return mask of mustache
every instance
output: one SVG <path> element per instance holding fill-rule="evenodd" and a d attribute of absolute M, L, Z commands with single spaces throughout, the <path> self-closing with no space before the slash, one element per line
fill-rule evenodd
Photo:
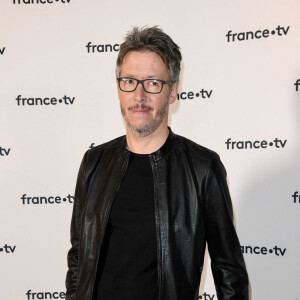
<path fill-rule="evenodd" d="M 129 110 L 144 109 L 146 109 L 150 111 L 151 110 L 153 110 L 153 108 L 144 104 L 137 104 L 134 106 L 132 106 L 127 109 Z"/>

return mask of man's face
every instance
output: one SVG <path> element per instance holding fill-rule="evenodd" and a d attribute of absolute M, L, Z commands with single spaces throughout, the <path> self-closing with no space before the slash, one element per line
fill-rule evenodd
<path fill-rule="evenodd" d="M 123 92 L 118 87 L 118 94 L 120 102 L 121 111 L 127 126 L 135 135 L 141 137 L 148 136 L 161 126 L 167 126 L 168 106 L 176 100 L 178 83 L 175 83 L 171 90 L 168 84 L 164 85 L 161 93 L 155 94 L 147 93 L 140 83 L 134 92 Z M 130 77 L 141 80 L 146 79 L 159 79 L 168 81 L 168 76 L 167 67 L 159 55 L 151 51 L 131 51 L 125 55 L 121 67 L 121 72 L 120 77 Z"/>

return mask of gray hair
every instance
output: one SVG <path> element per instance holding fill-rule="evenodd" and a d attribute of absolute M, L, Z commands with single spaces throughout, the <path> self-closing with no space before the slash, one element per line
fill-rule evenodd
<path fill-rule="evenodd" d="M 120 46 L 120 50 L 117 58 L 116 69 L 116 76 L 120 77 L 121 67 L 125 55 L 131 51 L 138 51 L 149 50 L 154 52 L 159 55 L 165 64 L 167 68 L 169 77 L 168 80 L 173 81 L 179 81 L 180 67 L 181 58 L 182 58 L 178 45 L 174 43 L 172 39 L 160 29 L 156 26 L 152 27 L 144 27 L 140 29 L 138 27 L 134 27 L 132 31 L 128 32 L 123 43 Z"/>

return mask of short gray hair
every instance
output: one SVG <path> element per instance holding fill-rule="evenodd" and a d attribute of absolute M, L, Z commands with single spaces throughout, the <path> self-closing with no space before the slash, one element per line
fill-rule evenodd
<path fill-rule="evenodd" d="M 163 61 L 166 65 L 168 72 L 169 77 L 168 80 L 173 81 L 179 81 L 180 68 L 180 64 L 182 57 L 178 45 L 174 43 L 172 39 L 160 29 L 156 26 L 152 27 L 144 27 L 140 29 L 137 27 L 133 27 L 132 31 L 128 32 L 123 43 L 120 46 L 120 50 L 117 58 L 116 69 L 116 76 L 120 77 L 121 67 L 125 55 L 131 51 L 140 51 L 147 50 L 152 51 L 159 55 Z"/>

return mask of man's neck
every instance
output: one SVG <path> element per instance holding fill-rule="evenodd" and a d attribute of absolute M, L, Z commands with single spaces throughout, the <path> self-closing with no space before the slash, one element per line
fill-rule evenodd
<path fill-rule="evenodd" d="M 131 130 L 128 127 L 127 130 L 126 136 L 127 142 L 127 146 L 129 151 L 139 154 L 149 154 L 154 152 L 161 148 L 167 139 L 169 134 L 169 130 L 167 126 L 164 126 L 157 128 L 154 132 L 149 135 L 145 137 L 139 137 L 133 134 Z"/>

